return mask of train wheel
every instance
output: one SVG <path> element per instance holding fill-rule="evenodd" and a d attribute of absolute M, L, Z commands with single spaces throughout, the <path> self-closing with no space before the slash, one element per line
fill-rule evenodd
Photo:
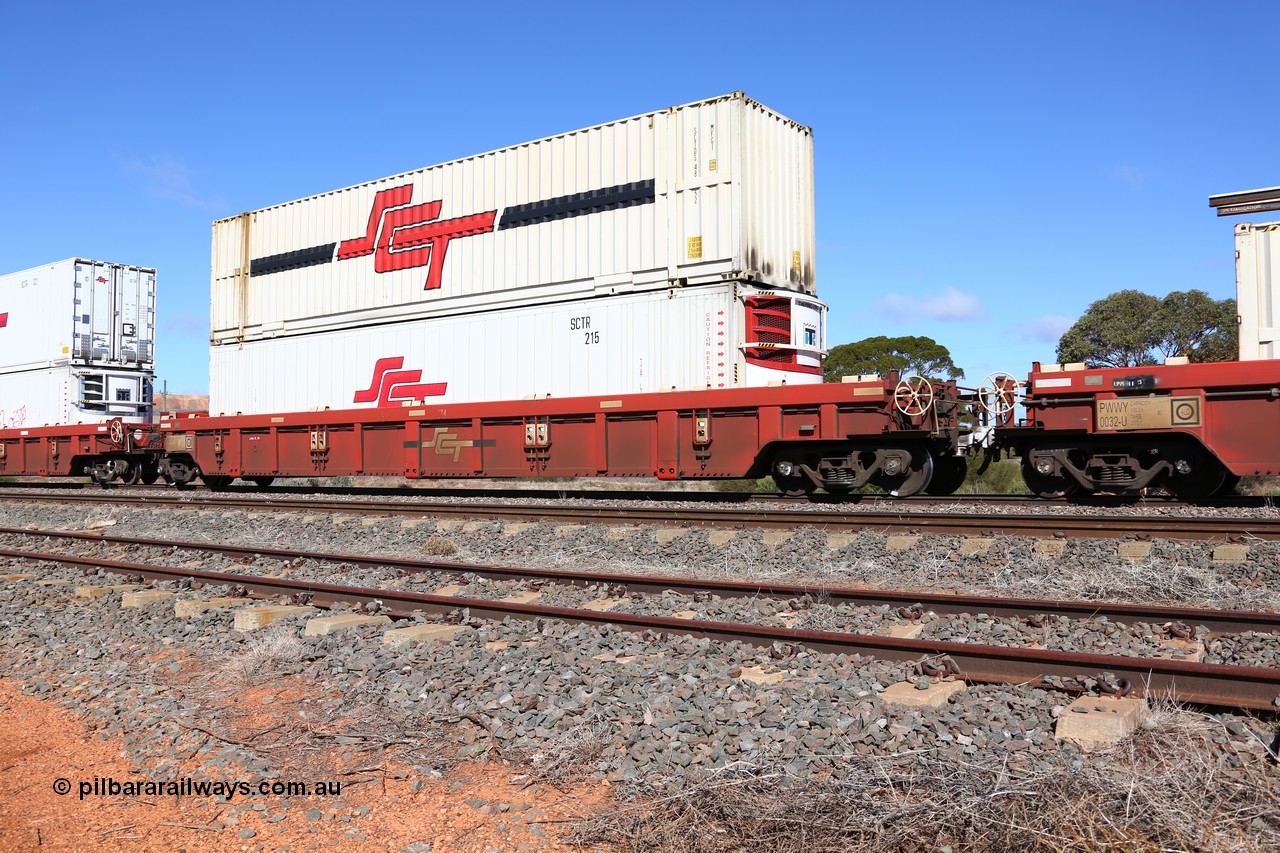
<path fill-rule="evenodd" d="M 140 472 L 139 477 L 142 483 L 146 485 L 154 485 L 160 478 L 161 474 L 157 467 L 153 464 L 144 464 L 139 466 Z"/>
<path fill-rule="evenodd" d="M 780 455 L 774 459 L 771 472 L 776 486 L 785 495 L 789 497 L 803 497 L 815 491 L 817 487 L 813 480 L 802 472 L 802 463 L 785 455 Z"/>
<path fill-rule="evenodd" d="M 774 478 L 775 484 L 782 493 L 789 497 L 802 497 L 810 494 L 815 491 L 816 487 L 810 479 L 802 475 L 785 476 L 775 473 Z"/>
<path fill-rule="evenodd" d="M 1240 475 L 1228 473 L 1223 484 L 1215 494 L 1218 495 L 1227 495 L 1236 494 L 1236 490 L 1241 481 Z"/>
<path fill-rule="evenodd" d="M 1030 462 L 1030 453 L 1022 458 L 1022 475 L 1025 483 L 1032 493 L 1046 499 L 1071 498 L 1081 491 L 1080 485 L 1072 479 L 1061 475 L 1047 475 L 1039 473 Z"/>
<path fill-rule="evenodd" d="M 909 497 L 927 489 L 935 472 L 933 457 L 926 449 L 912 450 L 910 466 L 904 471 L 891 475 L 881 473 L 871 482 L 892 496 L 899 497 Z"/>
<path fill-rule="evenodd" d="M 234 477 L 227 475 L 219 475 L 201 474 L 201 478 L 205 484 L 211 489 L 216 490 L 224 489 L 229 486 L 234 479 Z"/>
<path fill-rule="evenodd" d="M 967 461 L 965 457 L 947 454 L 940 456 L 934 457 L 934 470 L 933 477 L 925 488 L 925 492 L 931 495 L 945 496 L 955 493 L 965 481 L 967 474 Z"/>
<path fill-rule="evenodd" d="M 252 482 L 257 486 L 264 489 L 272 485 L 275 478 L 271 476 L 260 476 L 251 478 Z"/>
<path fill-rule="evenodd" d="M 198 474 L 198 469 L 188 460 L 180 457 L 176 458 L 171 457 L 160 461 L 160 475 L 166 483 L 177 488 L 183 488 L 193 482 Z"/>
<path fill-rule="evenodd" d="M 1190 501 L 1202 499 L 1219 493 L 1226 484 L 1229 472 L 1217 459 L 1207 452 L 1197 446 L 1185 448 L 1174 462 L 1174 473 L 1170 474 L 1164 483 L 1165 487 L 1180 499 Z"/>
<path fill-rule="evenodd" d="M 140 482 L 142 473 L 140 464 L 129 464 L 126 472 L 122 474 L 120 478 L 122 483 L 128 485 L 135 485 Z"/>

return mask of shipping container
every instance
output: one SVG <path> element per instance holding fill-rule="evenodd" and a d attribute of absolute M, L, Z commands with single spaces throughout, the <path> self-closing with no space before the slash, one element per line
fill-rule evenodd
<path fill-rule="evenodd" d="M 814 295 L 814 212 L 812 131 L 735 92 L 723 97 L 653 112 L 445 163 L 217 221 L 213 224 L 211 342 L 220 344 L 467 313 L 735 280 Z"/>
<path fill-rule="evenodd" d="M 69 259 L 0 277 L 0 373 L 23 372 L 35 369 L 68 366 L 125 367 L 149 371 L 154 363 L 156 273 L 154 269 L 82 259 Z"/>
<path fill-rule="evenodd" d="M 118 418 L 128 423 L 145 423 L 151 421 L 153 376 L 150 370 L 59 365 L 50 367 L 0 373 L 0 429 L 103 422 Z"/>
<path fill-rule="evenodd" d="M 806 295 L 725 283 L 600 298 L 278 338 L 211 347 L 210 412 L 247 414 L 402 405 L 424 400 L 433 404 L 485 402 L 548 396 L 569 397 L 821 382 L 821 361 L 825 344 L 825 304 Z"/>
<path fill-rule="evenodd" d="M 1237 302 L 1240 319 L 1240 360 L 1263 360 L 1280 358 L 1280 316 L 1276 315 L 1280 307 L 1280 222 L 1258 224 L 1240 223 L 1235 227 L 1236 254 Z"/>

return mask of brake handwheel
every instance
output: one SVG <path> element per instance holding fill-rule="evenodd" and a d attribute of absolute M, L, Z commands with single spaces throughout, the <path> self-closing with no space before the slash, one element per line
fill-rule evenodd
<path fill-rule="evenodd" d="M 123 446 L 125 439 L 125 430 L 124 425 L 121 419 L 117 418 L 111 421 L 109 425 L 109 436 L 112 444 L 118 446 Z"/>
<path fill-rule="evenodd" d="M 978 389 L 979 401 L 983 409 L 994 416 L 1002 418 L 1012 412 L 1017 403 L 1022 383 L 1005 372 L 994 372 L 987 375 Z"/>
<path fill-rule="evenodd" d="M 901 379 L 896 387 L 894 400 L 895 406 L 902 414 L 913 417 L 924 415 L 932 406 L 934 399 L 934 392 L 933 383 L 928 378 L 917 375 L 913 375 Z"/>

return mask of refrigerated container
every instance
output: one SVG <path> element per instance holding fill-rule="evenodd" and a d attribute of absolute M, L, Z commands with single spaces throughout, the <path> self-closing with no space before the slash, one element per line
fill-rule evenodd
<path fill-rule="evenodd" d="M 0 276 L 0 373 L 69 365 L 152 369 L 154 362 L 156 275 L 155 269 L 75 258 Z"/>
<path fill-rule="evenodd" d="M 0 372 L 0 429 L 105 422 L 118 418 L 127 423 L 147 423 L 152 419 L 153 373 L 149 370 L 63 365 L 17 371 Z"/>
<path fill-rule="evenodd" d="M 211 347 L 210 412 L 247 414 L 400 405 L 423 401 L 439 404 L 518 400 L 533 397 L 570 397 L 822 382 L 821 359 L 825 351 L 825 304 L 805 294 L 728 283 L 468 314 L 222 345 Z"/>
<path fill-rule="evenodd" d="M 151 420 L 155 327 L 156 271 L 151 268 L 75 258 L 0 276 L 0 428 L 96 422 L 120 418 L 132 423 Z"/>
<path fill-rule="evenodd" d="M 1239 336 L 1241 360 L 1259 360 L 1280 358 L 1280 318 L 1277 314 L 1280 303 L 1280 222 L 1258 224 L 1250 223 L 1237 224 L 1235 230 L 1237 290 L 1237 303 L 1240 320 Z"/>
<path fill-rule="evenodd" d="M 213 223 L 211 341 L 217 345 L 589 298 L 738 281 L 759 286 L 815 294 L 812 131 L 737 92 L 549 137 L 245 213 Z"/>

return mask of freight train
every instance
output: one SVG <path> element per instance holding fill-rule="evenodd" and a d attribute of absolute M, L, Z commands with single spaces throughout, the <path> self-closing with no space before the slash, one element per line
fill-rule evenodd
<path fill-rule="evenodd" d="M 210 414 L 150 422 L 142 408 L 68 411 L 55 426 L 0 424 L 0 475 L 89 476 L 95 481 L 225 485 L 237 478 L 268 485 L 275 477 L 392 476 L 418 478 L 643 476 L 669 480 L 772 476 L 786 493 L 842 493 L 873 484 L 894 495 L 953 493 L 966 478 L 968 452 L 1017 453 L 1030 489 L 1043 496 L 1136 491 L 1159 485 L 1190 499 L 1215 494 L 1244 474 L 1280 475 L 1280 442 L 1275 441 L 1280 365 L 1257 347 L 1248 362 L 1091 371 L 1082 365 L 1035 366 L 1025 384 L 998 373 L 973 390 L 916 376 L 860 376 L 822 383 L 826 305 L 815 296 L 812 132 L 737 92 L 459 160 L 219 220 L 213 224 Z"/>

